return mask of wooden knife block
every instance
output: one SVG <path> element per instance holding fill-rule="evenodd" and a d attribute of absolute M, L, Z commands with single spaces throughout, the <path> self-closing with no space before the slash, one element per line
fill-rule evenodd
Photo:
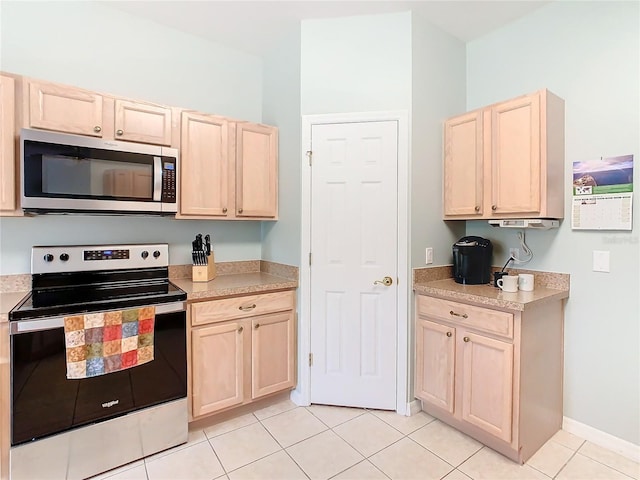
<path fill-rule="evenodd" d="M 216 269 L 213 252 L 212 251 L 207 260 L 207 265 L 192 265 L 192 282 L 208 282 L 216 277 Z"/>

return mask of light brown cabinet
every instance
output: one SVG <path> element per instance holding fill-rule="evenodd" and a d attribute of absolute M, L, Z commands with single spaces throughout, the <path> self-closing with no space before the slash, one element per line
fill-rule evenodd
<path fill-rule="evenodd" d="M 0 211 L 4 214 L 14 212 L 17 208 L 18 202 L 17 197 L 19 189 L 17 179 L 19 170 L 17 164 L 15 153 L 15 79 L 9 76 L 0 75 Z"/>
<path fill-rule="evenodd" d="M 551 301 L 534 306 L 525 311 L 503 311 L 422 295 L 416 295 L 416 363 L 415 396 L 422 400 L 423 410 L 482 442 L 516 461 L 523 463 L 554 434 L 562 427 L 563 313 L 561 301 Z"/>
<path fill-rule="evenodd" d="M 248 403 L 266 396 L 293 388 L 295 383 L 295 311 L 293 290 L 273 293 L 245 296 L 195 303 L 190 306 L 191 330 L 190 374 L 191 418 L 197 418 Z"/>
<path fill-rule="evenodd" d="M 443 187 L 444 219 L 555 218 L 564 218 L 564 101 L 546 89 L 537 92 L 448 119 L 444 126 L 444 183 Z"/>
<path fill-rule="evenodd" d="M 52 130 L 60 132 L 144 143 L 172 146 L 172 109 L 164 106 L 118 98 L 70 86 L 34 80 L 26 80 L 24 106 L 26 127 Z"/>
<path fill-rule="evenodd" d="M 183 111 L 182 115 L 181 128 L 181 199 L 177 218 L 246 219 L 277 219 L 277 128 L 269 126 L 236 121 L 222 117 L 194 112 Z"/>

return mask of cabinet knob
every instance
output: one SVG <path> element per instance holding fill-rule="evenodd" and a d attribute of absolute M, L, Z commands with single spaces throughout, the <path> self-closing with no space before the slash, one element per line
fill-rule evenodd
<path fill-rule="evenodd" d="M 479 206 L 475 206 L 474 210 L 477 212 L 481 211 L 480 210 L 480 207 Z"/>
<path fill-rule="evenodd" d="M 123 130 L 120 129 L 116 131 L 116 135 L 121 136 L 124 134 Z"/>
<path fill-rule="evenodd" d="M 455 316 L 464 318 L 464 319 L 468 318 L 468 316 L 465 312 L 465 314 L 460 314 L 452 310 L 449 312 L 451 316 Z"/>
<path fill-rule="evenodd" d="M 242 214 L 243 212 L 243 208 L 239 208 L 238 211 L 239 214 Z"/>
<path fill-rule="evenodd" d="M 446 336 L 450 338 L 451 336 L 452 338 L 452 332 L 448 331 L 446 334 Z"/>
<path fill-rule="evenodd" d="M 497 205 L 492 205 L 492 207 L 491 207 L 493 211 L 497 210 Z"/>
<path fill-rule="evenodd" d="M 260 326 L 260 324 L 258 323 L 256 323 L 254 328 L 257 330 Z"/>
<path fill-rule="evenodd" d="M 242 333 L 244 328 L 242 327 L 244 326 L 240 326 L 237 331 L 239 332 L 237 333 Z"/>
<path fill-rule="evenodd" d="M 228 210 L 227 207 L 223 207 L 222 211 L 223 213 L 227 213 Z"/>
<path fill-rule="evenodd" d="M 245 306 L 241 306 L 240 305 L 239 310 L 244 311 L 249 311 L 255 308 L 256 308 L 256 304 L 250 304 L 252 305 Z"/>
<path fill-rule="evenodd" d="M 470 340 L 470 338 L 465 336 L 463 339 L 464 342 L 469 342 Z"/>
<path fill-rule="evenodd" d="M 99 126 L 95 126 L 93 129 L 95 133 L 97 133 L 101 132 L 102 128 Z"/>

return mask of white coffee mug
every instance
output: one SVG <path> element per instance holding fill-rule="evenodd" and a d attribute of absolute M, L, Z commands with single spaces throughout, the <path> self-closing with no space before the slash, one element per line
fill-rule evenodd
<path fill-rule="evenodd" d="M 519 276 L 517 275 L 513 276 L 507 275 L 498 280 L 497 283 L 498 287 L 505 292 L 518 292 L 518 280 Z"/>
<path fill-rule="evenodd" d="M 523 291 L 533 291 L 534 289 L 534 275 L 532 274 L 519 274 L 518 288 Z"/>

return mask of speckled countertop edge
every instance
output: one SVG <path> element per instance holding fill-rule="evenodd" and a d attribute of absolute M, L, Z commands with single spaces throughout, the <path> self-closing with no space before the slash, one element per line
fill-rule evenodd
<path fill-rule="evenodd" d="M 456 283 L 451 277 L 451 266 L 414 269 L 414 289 L 416 293 L 453 300 L 464 301 L 480 305 L 518 311 L 523 311 L 542 302 L 569 298 L 570 278 L 568 274 L 517 269 L 506 269 L 510 274 L 529 273 L 534 274 L 535 287 L 534 291 L 503 292 L 491 285 L 464 285 Z M 501 269 L 494 266 L 494 272 Z"/>

